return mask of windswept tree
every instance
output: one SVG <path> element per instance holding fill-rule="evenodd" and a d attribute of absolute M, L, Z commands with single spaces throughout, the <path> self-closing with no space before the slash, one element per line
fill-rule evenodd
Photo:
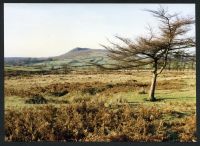
<path fill-rule="evenodd" d="M 101 45 L 109 51 L 108 55 L 111 59 L 115 61 L 116 63 L 104 65 L 98 64 L 94 64 L 104 69 L 111 69 L 115 70 L 120 69 L 132 69 L 137 67 L 149 65 L 152 66 L 152 78 L 150 90 L 149 95 L 149 101 L 156 101 L 155 95 L 156 83 L 158 75 L 162 73 L 166 66 L 168 62 L 168 56 L 178 51 L 190 48 L 195 47 L 194 37 L 187 37 L 187 34 L 190 29 L 191 25 L 195 23 L 194 18 L 190 17 L 181 17 L 180 14 L 174 13 L 176 14 L 170 14 L 167 9 L 161 7 L 157 10 L 145 10 L 151 13 L 159 22 L 157 32 L 155 34 L 151 27 L 149 27 L 148 32 L 146 36 L 141 36 L 134 40 L 117 36 L 116 37 L 121 43 L 117 43 L 109 41 L 110 46 Z"/>

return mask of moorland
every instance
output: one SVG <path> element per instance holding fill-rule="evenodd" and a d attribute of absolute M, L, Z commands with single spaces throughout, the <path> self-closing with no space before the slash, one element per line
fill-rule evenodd
<path fill-rule="evenodd" d="M 181 61 L 173 62 L 163 73 L 159 75 L 156 87 L 156 96 L 158 100 L 154 102 L 147 101 L 151 78 L 151 73 L 148 68 L 140 68 L 132 70 L 105 71 L 92 68 L 84 64 L 84 62 L 97 60 L 104 63 L 110 61 L 105 56 L 105 51 L 99 50 L 92 50 L 85 48 L 77 48 L 63 55 L 50 58 L 5 58 L 5 82 L 4 86 L 5 104 L 5 140 L 8 141 L 109 141 L 121 141 L 150 142 L 154 141 L 159 142 L 169 141 L 192 142 L 196 142 L 196 76 L 194 64 Z"/>

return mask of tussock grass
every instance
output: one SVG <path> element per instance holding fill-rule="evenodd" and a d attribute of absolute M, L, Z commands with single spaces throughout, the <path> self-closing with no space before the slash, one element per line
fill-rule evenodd
<path fill-rule="evenodd" d="M 5 123 L 6 141 L 142 141 L 146 142 L 153 141 L 191 141 L 195 141 L 196 139 L 195 135 L 196 131 L 195 122 L 195 116 L 183 117 L 178 121 L 170 122 L 172 121 L 164 121 L 163 118 L 166 114 L 174 114 L 173 111 L 157 109 L 155 106 L 150 108 L 142 106 L 132 108 L 128 105 L 123 105 L 110 108 L 105 106 L 104 102 L 100 101 L 84 101 L 66 106 L 57 107 L 52 105 L 40 107 L 24 108 L 17 110 L 10 109 L 6 111 L 5 118 Z"/>
<path fill-rule="evenodd" d="M 159 100 L 156 102 L 148 102 L 144 100 L 148 98 L 148 93 L 151 75 L 148 71 L 141 72 L 132 71 L 128 72 L 112 72 L 111 74 L 86 72 L 82 73 L 72 73 L 65 75 L 43 75 L 13 76 L 5 77 L 5 119 L 6 141 L 140 141 L 148 142 L 153 141 L 178 141 L 185 142 L 196 141 L 196 93 L 195 89 L 196 85 L 194 72 L 176 72 L 172 71 L 163 73 L 158 79 L 156 96 Z"/>

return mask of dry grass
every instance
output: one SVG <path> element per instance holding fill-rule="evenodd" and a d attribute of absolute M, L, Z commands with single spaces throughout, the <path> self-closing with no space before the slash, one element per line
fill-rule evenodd
<path fill-rule="evenodd" d="M 164 72 L 158 79 L 156 94 L 160 101 L 152 103 L 144 100 L 148 96 L 149 84 L 151 76 L 149 72 L 143 72 L 131 71 L 129 72 L 114 72 L 109 74 L 101 73 L 81 72 L 64 75 L 43 75 L 15 76 L 5 77 L 5 119 L 6 141 L 146 141 L 179 141 L 183 142 L 196 141 L 196 125 L 195 76 L 194 72 Z"/>
<path fill-rule="evenodd" d="M 174 111 L 164 110 L 160 110 L 155 107 L 148 108 L 143 106 L 133 108 L 127 105 L 124 105 L 110 108 L 106 107 L 102 101 L 95 101 L 89 100 L 88 102 L 84 101 L 59 107 L 53 106 L 48 106 L 37 108 L 21 109 L 19 112 L 12 109 L 7 110 L 5 115 L 6 141 L 142 141 L 146 142 L 153 141 L 188 141 L 196 141 L 196 129 L 195 116 L 181 117 L 179 121 L 166 121 L 162 119 L 168 114 L 174 115 Z"/>

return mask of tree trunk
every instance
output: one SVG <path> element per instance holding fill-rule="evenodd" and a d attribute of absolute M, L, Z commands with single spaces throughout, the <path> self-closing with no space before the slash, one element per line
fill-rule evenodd
<path fill-rule="evenodd" d="M 157 74 L 155 73 L 153 73 L 151 85 L 150 89 L 149 98 L 150 101 L 155 101 L 156 100 L 155 96 L 156 82 L 157 78 Z"/>
<path fill-rule="evenodd" d="M 153 67 L 154 69 L 152 73 L 153 73 L 151 85 L 149 95 L 149 100 L 151 101 L 155 101 L 156 99 L 154 95 L 155 95 L 156 84 L 157 74 L 158 76 L 157 71 L 157 67 L 158 63 L 156 58 L 154 61 Z"/>

